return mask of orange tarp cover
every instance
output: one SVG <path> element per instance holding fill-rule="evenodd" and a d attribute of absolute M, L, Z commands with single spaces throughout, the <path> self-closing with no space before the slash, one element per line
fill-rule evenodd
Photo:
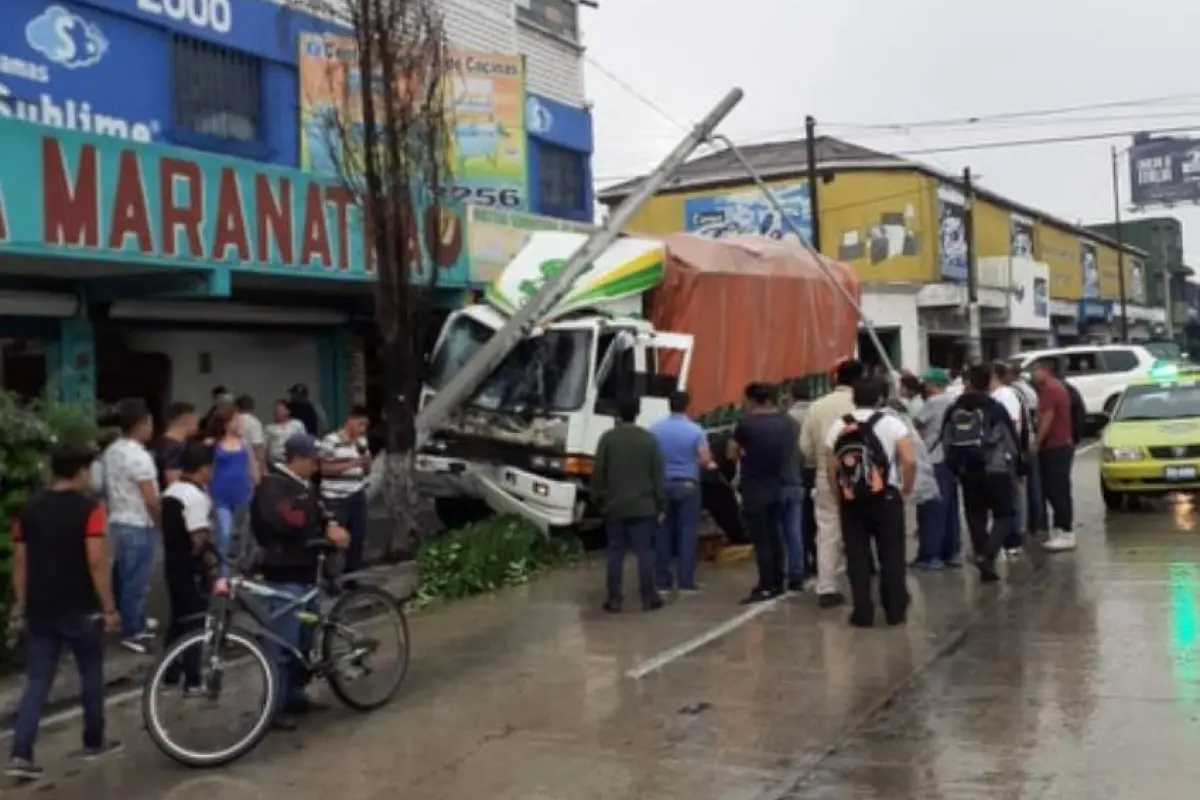
<path fill-rule="evenodd" d="M 667 252 L 666 277 L 650 297 L 651 319 L 657 330 L 693 334 L 695 343 L 687 384 L 695 414 L 740 401 L 746 384 L 756 381 L 777 382 L 826 371 L 837 358 L 854 355 L 857 343 L 858 316 L 810 251 L 796 244 L 751 237 L 713 239 L 690 234 L 664 236 Z M 825 259 L 825 263 L 857 300 L 860 287 L 850 267 Z"/>

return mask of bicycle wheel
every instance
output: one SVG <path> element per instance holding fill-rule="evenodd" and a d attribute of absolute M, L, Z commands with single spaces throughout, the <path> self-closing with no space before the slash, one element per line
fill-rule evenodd
<path fill-rule="evenodd" d="M 181 764 L 196 768 L 217 767 L 231 762 L 249 753 L 269 731 L 278 690 L 277 669 L 253 634 L 237 627 L 225 631 L 216 650 L 208 645 L 209 636 L 202 629 L 185 635 L 167 648 L 156 663 L 143 690 L 142 711 L 145 726 L 154 744 L 165 754 Z M 231 732 L 229 725 L 204 725 L 216 714 L 228 714 L 231 699 L 247 688 L 253 690 L 256 683 L 262 687 L 262 698 L 252 703 L 247 712 L 238 715 L 237 720 L 246 724 Z M 188 687 L 180 669 L 185 656 L 200 659 L 200 683 L 198 687 Z M 214 731 L 230 742 L 197 744 L 191 741 L 192 736 Z M 173 700 L 178 700 L 178 710 L 174 707 Z"/>
<path fill-rule="evenodd" d="M 327 616 L 323 630 L 322 651 L 323 666 L 330 689 L 339 700 L 355 710 L 366 711 L 378 708 L 389 702 L 398 691 L 406 676 L 409 658 L 409 635 L 407 621 L 400 605 L 392 595 L 377 587 L 363 586 L 347 592 L 337 600 Z M 387 658 L 384 651 L 389 643 L 395 647 L 390 667 L 380 669 L 380 662 Z"/>

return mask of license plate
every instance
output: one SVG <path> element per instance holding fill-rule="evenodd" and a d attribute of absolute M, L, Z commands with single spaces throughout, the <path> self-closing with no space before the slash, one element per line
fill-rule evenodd
<path fill-rule="evenodd" d="M 1196 479 L 1197 475 L 1197 468 L 1194 466 L 1169 466 L 1165 468 L 1164 475 L 1165 480 L 1170 481 L 1183 481 Z"/>

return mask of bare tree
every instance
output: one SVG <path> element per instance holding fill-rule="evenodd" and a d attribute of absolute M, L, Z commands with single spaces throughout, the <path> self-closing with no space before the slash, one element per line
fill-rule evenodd
<path fill-rule="evenodd" d="M 427 528 L 428 504 L 418 495 L 413 478 L 414 420 L 422 383 L 426 337 L 431 326 L 438 269 L 446 260 L 441 252 L 447 232 L 458 236 L 458 217 L 441 203 L 450 192 L 451 100 L 448 96 L 452 61 L 437 0 L 293 0 L 307 12 L 345 23 L 347 38 L 326 37 L 327 83 L 322 94 L 339 100 L 324 107 L 319 122 L 333 169 L 363 210 L 366 256 L 376 273 L 376 322 L 379 328 L 387 455 L 382 460 L 382 490 L 393 525 L 389 554 L 405 549 L 415 535 Z"/>

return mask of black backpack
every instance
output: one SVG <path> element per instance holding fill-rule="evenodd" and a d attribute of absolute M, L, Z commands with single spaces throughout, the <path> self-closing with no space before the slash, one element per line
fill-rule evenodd
<path fill-rule="evenodd" d="M 890 464 L 887 454 L 873 428 L 885 413 L 880 411 L 873 414 L 861 423 L 852 415 L 845 415 L 842 419 L 844 427 L 835 440 L 833 449 L 840 500 L 844 503 L 855 503 L 879 497 L 887 490 Z"/>
<path fill-rule="evenodd" d="M 942 441 L 946 465 L 958 476 L 996 471 L 1004 431 L 995 422 L 991 421 L 983 409 L 966 409 L 955 405 L 948 413 L 942 432 Z"/>
<path fill-rule="evenodd" d="M 1087 416 L 1086 407 L 1078 390 L 1069 382 L 1064 380 L 1063 384 L 1067 391 L 1069 397 L 1073 442 L 1079 445 L 1087 431 Z"/>

